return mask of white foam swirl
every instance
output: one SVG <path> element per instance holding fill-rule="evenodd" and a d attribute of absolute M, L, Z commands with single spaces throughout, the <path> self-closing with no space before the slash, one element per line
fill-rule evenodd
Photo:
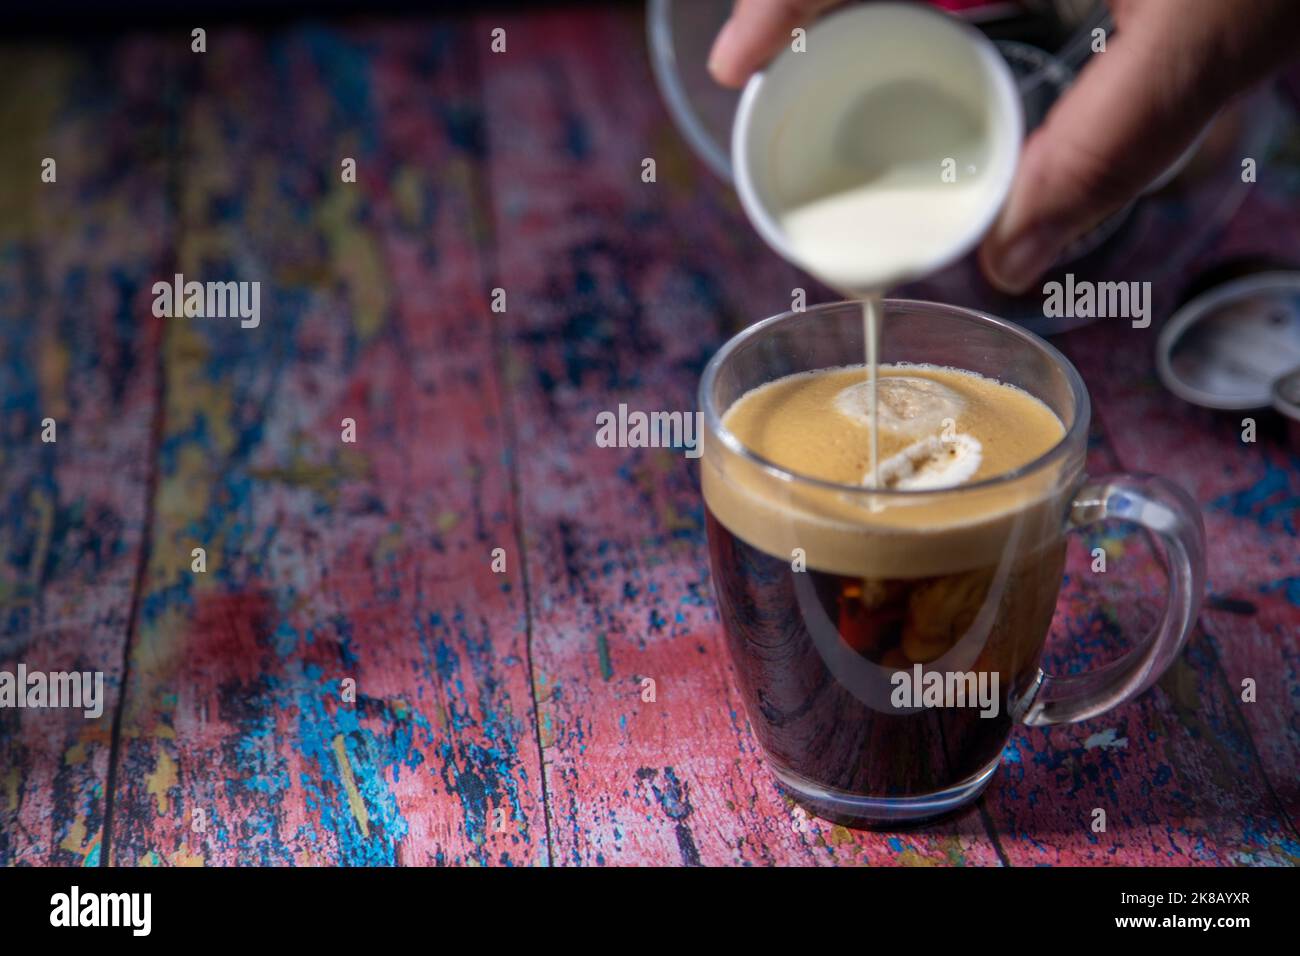
<path fill-rule="evenodd" d="M 920 377 L 889 375 L 878 379 L 879 422 L 882 433 L 891 432 L 903 437 L 918 437 L 940 431 L 946 419 L 956 419 L 965 407 L 965 401 L 957 392 L 932 379 Z M 871 424 L 870 406 L 871 394 L 869 383 L 864 381 L 844 389 L 835 397 L 834 406 L 838 412 L 869 428 Z"/>
<path fill-rule="evenodd" d="M 882 462 L 880 468 L 882 484 L 888 488 L 903 490 L 925 490 L 956 486 L 968 481 L 977 471 L 982 459 L 982 446 L 978 439 L 966 434 L 955 434 L 950 437 L 930 436 L 914 443 Z M 871 476 L 864 476 L 865 484 Z"/>

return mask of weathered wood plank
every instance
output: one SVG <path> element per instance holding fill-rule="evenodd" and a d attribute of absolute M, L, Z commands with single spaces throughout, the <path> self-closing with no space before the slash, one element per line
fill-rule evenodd
<path fill-rule="evenodd" d="M 148 314 L 148 285 L 164 263 L 172 213 L 166 194 L 166 150 L 170 121 L 163 100 L 171 85 L 163 50 L 148 41 L 125 41 L 96 48 L 5 45 L 0 51 L 0 185 L 0 670 L 100 672 L 103 682 L 102 715 L 88 720 L 82 710 L 0 710 L 0 865 L 95 865 L 100 861 L 113 723 L 146 515 L 157 378 L 158 325 Z M 42 160 L 55 159 L 55 182 L 41 182 Z M 41 421 L 54 419 L 56 442 L 43 444 Z"/>
<path fill-rule="evenodd" d="M 1181 421 L 1164 418 L 1165 402 L 1131 382 L 1115 382 L 1116 400 L 1128 402 L 1149 426 L 1150 442 L 1134 442 L 1129 434 L 1116 439 L 1137 467 L 1153 468 L 1159 461 L 1189 477 L 1205 510 L 1210 542 L 1210 605 L 1202 616 L 1202 624 L 1270 784 L 1291 825 L 1289 860 L 1300 859 L 1300 650 L 1300 451 L 1286 436 L 1282 418 L 1268 411 L 1257 413 L 1258 443 L 1242 443 L 1242 415 L 1218 415 L 1186 409 Z M 1290 71 L 1290 122 L 1279 126 L 1271 152 L 1260 160 L 1261 176 L 1241 213 L 1230 223 L 1210 256 L 1198 265 L 1256 257 L 1295 264 L 1300 241 L 1300 182 L 1294 158 L 1300 154 L 1300 70 Z M 1249 677 L 1258 687 L 1254 703 L 1242 702 L 1242 682 Z"/>
<path fill-rule="evenodd" d="M 1090 472 L 1137 470 L 1167 475 L 1183 484 L 1203 506 L 1209 542 L 1209 600 L 1186 651 L 1162 681 L 1141 700 L 1080 726 L 1016 735 L 1002 774 L 986 796 L 1002 847 L 1011 863 L 1295 864 L 1300 857 L 1296 831 L 1297 793 L 1296 660 L 1300 613 L 1285 595 L 1300 560 L 1295 533 L 1295 458 L 1282 446 L 1277 420 L 1263 415 L 1260 443 L 1242 446 L 1239 425 L 1181 402 L 1164 390 L 1153 371 L 1158 323 L 1144 330 L 1114 318 L 1066 336 L 1062 343 L 1089 384 L 1097 420 Z M 1087 549 L 1102 544 L 1109 554 L 1106 575 L 1092 574 L 1086 549 L 1075 547 L 1057 629 L 1053 666 L 1096 666 L 1126 645 L 1118 635 L 1151 626 L 1164 597 L 1163 576 L 1142 537 L 1116 528 L 1088 537 Z M 1295 211 L 1297 184 L 1278 164 L 1260 156 L 1265 174 L 1232 224 L 1188 272 L 1155 286 L 1158 316 L 1169 312 L 1196 271 L 1243 256 L 1286 256 L 1300 237 Z M 1176 198 L 1163 206 L 1167 219 L 1151 241 L 1183 229 Z M 1240 680 L 1252 675 L 1260 687 L 1258 703 L 1242 704 Z M 1092 809 L 1107 810 L 1108 832 L 1092 833 Z"/>
<path fill-rule="evenodd" d="M 491 572 L 491 550 L 515 542 L 504 430 L 476 237 L 475 164 L 482 161 L 468 39 L 459 28 L 404 23 L 373 30 L 306 28 L 267 37 L 240 31 L 211 31 L 196 93 L 185 106 L 178 269 L 188 278 L 261 281 L 261 324 L 248 330 L 227 319 L 169 319 L 165 336 L 166 397 L 160 481 L 145 596 L 130 664 L 112 853 L 114 864 L 344 863 L 537 863 L 547 855 L 525 639 L 525 611 L 517 560 L 505 575 Z M 340 182 L 343 157 L 357 159 L 357 183 Z M 207 573 L 192 573 L 191 549 L 207 548 Z M 356 444 L 341 441 L 345 417 L 356 420 Z M 355 703 L 344 698 L 344 680 L 355 680 Z"/>
<path fill-rule="evenodd" d="M 1188 651 L 1151 696 L 1161 703 L 1144 748 L 1155 764 L 1135 775 L 1142 788 L 1124 796 L 1143 806 L 1163 789 L 1169 806 L 1146 813 L 1155 828 L 1168 830 L 1169 840 L 1151 840 L 1157 860 L 1167 856 L 1166 846 L 1179 845 L 1198 862 L 1300 863 L 1296 828 L 1297 731 L 1295 724 L 1300 603 L 1288 586 L 1300 577 L 1300 552 L 1294 527 L 1300 484 L 1295 481 L 1296 459 L 1283 445 L 1279 423 L 1263 416 L 1259 442 L 1242 444 L 1240 417 L 1211 415 L 1168 397 L 1153 374 L 1153 334 L 1114 328 L 1071 334 L 1069 347 L 1088 374 L 1094 400 L 1117 458 L 1128 468 L 1166 474 L 1183 483 L 1202 505 L 1209 545 L 1209 600 Z M 1257 701 L 1242 702 L 1242 679 L 1255 680 Z M 1156 588 L 1152 601 L 1163 599 Z"/>
<path fill-rule="evenodd" d="M 998 862 L 976 810 L 927 831 L 902 834 L 856 833 L 812 819 L 802 825 L 762 764 L 738 698 L 712 601 L 695 463 L 670 450 L 597 448 L 596 413 L 618 408 L 692 411 L 701 366 L 737 326 L 788 308 L 791 288 L 804 282 L 762 247 L 725 188 L 689 157 L 659 104 L 645 57 L 641 20 L 633 14 L 550 14 L 479 17 L 475 33 L 481 42 L 498 247 L 497 282 L 510 293 L 504 324 L 515 374 L 512 393 L 532 603 L 534 656 L 555 860 L 571 864 L 891 863 Z M 507 29 L 508 53 L 488 53 L 489 32 L 498 25 Z M 642 159 L 656 159 L 657 182 L 642 182 Z M 642 702 L 643 677 L 656 681 L 656 701 Z"/>
<path fill-rule="evenodd" d="M 111 832 L 112 862 L 147 863 L 748 863 L 1209 863 L 1296 863 L 1300 603 L 1296 457 L 1264 419 L 1257 445 L 1240 444 L 1240 421 L 1197 412 L 1170 399 L 1150 375 L 1155 333 L 1096 326 L 1065 338 L 1097 403 L 1092 472 L 1138 467 L 1177 477 L 1205 504 L 1211 541 L 1211 608 L 1172 674 L 1139 702 L 1079 727 L 1017 733 L 980 810 L 907 834 L 854 833 L 794 815 L 764 769 L 736 694 L 712 603 L 695 464 L 672 451 L 597 449 L 595 413 L 618 407 L 691 411 L 702 363 L 735 328 L 784 308 L 803 279 L 761 246 L 725 188 L 692 159 L 657 102 L 636 14 L 581 11 L 349 31 L 303 28 L 269 38 L 213 32 L 205 59 L 178 55 L 167 40 L 119 44 L 104 57 L 3 54 L 23 81 L 0 99 L 2 128 L 28 131 L 0 141 L 0 424 L 0 667 L 103 668 L 110 692 L 104 719 L 0 710 L 0 863 L 99 863 L 110 732 L 146 511 L 157 350 L 163 348 L 166 396 L 147 577 L 131 652 Z M 1074 546 L 1051 654 L 1053 667 L 1094 665 L 1117 651 L 1120 626 L 1150 621 L 1163 587 L 1141 536 L 1113 528 L 1086 539 L 1108 548 L 1108 575 L 1091 575 L 1086 546 Z M 150 317 L 150 283 L 170 275 L 172 248 L 187 278 L 262 280 L 262 324 Z M 1214 254 L 1289 252 L 1299 236 L 1287 177 L 1270 176 Z M 180 156 L 168 155 L 173 120 L 162 105 L 190 80 Z M 58 187 L 34 188 L 42 140 L 60 160 Z M 59 445 L 41 446 L 35 424 L 49 407 L 59 422 Z M 338 182 L 341 157 L 358 158 L 358 184 Z M 530 687 L 525 568 L 531 597 L 534 679 Z M 488 51 L 495 26 L 508 28 L 508 54 Z M 506 289 L 507 312 L 488 312 L 490 287 Z M 190 548 L 207 547 L 208 572 L 192 573 Z M 179 247 L 170 222 L 171 188 L 179 188 Z M 340 441 L 341 418 L 357 420 L 358 443 Z M 1258 682 L 1258 702 L 1240 703 L 1242 678 Z M 1107 834 L 1089 830 L 1095 806 L 1109 814 Z M 507 574 L 490 572 L 495 547 L 506 549 Z M 657 183 L 641 182 L 642 159 L 656 159 Z M 643 677 L 656 680 L 657 700 L 641 701 Z M 340 699 L 343 679 L 356 680 L 356 703 Z"/>
<path fill-rule="evenodd" d="M 1165 677 L 1139 699 L 1083 724 L 1016 732 L 1004 756 L 1004 764 L 984 798 L 1007 860 L 1014 865 L 1191 865 L 1290 862 L 1290 830 L 1273 797 L 1204 634 L 1198 631 Z M 1046 669 L 1060 673 L 1098 666 L 1130 646 L 1131 639 L 1152 627 L 1165 597 L 1163 571 L 1143 535 L 1115 524 L 1073 541 Z M 1065 341 L 1091 388 L 1099 419 L 1090 453 L 1089 473 L 1098 475 L 1125 470 L 1113 449 L 1117 408 L 1109 406 L 1107 366 L 1120 351 L 1141 351 L 1126 333 L 1112 324 L 1071 333 Z M 1092 572 L 1094 546 L 1106 550 L 1106 573 Z M 1093 831 L 1096 809 L 1106 812 L 1105 832 Z"/>

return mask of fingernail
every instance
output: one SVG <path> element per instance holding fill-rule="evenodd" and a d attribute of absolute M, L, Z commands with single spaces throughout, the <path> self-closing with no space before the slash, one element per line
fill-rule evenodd
<path fill-rule="evenodd" d="M 725 57 L 731 37 L 734 32 L 734 19 L 729 19 L 718 33 L 710 52 L 707 67 L 711 75 L 718 80 L 718 62 Z"/>
<path fill-rule="evenodd" d="M 1015 294 L 1022 294 L 1033 284 L 1035 280 L 1050 268 L 1063 250 L 1066 240 L 1059 231 L 1048 227 L 1038 227 L 1027 232 L 1008 243 L 1001 251 L 989 257 L 988 264 L 991 281 L 1003 291 Z"/>

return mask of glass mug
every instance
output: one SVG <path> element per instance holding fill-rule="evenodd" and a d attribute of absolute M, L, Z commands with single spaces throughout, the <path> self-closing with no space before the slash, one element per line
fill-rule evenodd
<path fill-rule="evenodd" d="M 1179 487 L 1159 477 L 1124 475 L 1089 480 L 1083 472 L 1091 404 L 1081 378 L 1067 359 L 1048 343 L 1016 325 L 969 310 L 925 302 L 885 301 L 880 363 L 926 364 L 967 370 L 1028 391 L 1056 412 L 1065 436 L 1043 456 L 1007 474 L 943 490 L 877 490 L 814 479 L 777 466 L 743 445 L 721 422 L 731 404 L 753 388 L 794 373 L 860 364 L 865 353 L 861 304 L 835 303 L 772 317 L 741 332 L 725 344 L 705 369 L 698 397 L 704 420 L 702 477 L 712 574 L 719 611 L 749 721 L 780 784 L 801 803 L 827 819 L 863 826 L 938 816 L 973 800 L 991 780 L 1014 723 L 1035 726 L 1087 720 L 1141 693 L 1159 677 L 1179 652 L 1194 623 L 1204 587 L 1204 530 L 1197 505 Z M 1063 577 L 1067 531 L 1118 518 L 1148 528 L 1164 544 L 1169 599 L 1156 632 L 1116 661 L 1075 676 L 1049 676 L 1038 667 Z"/>

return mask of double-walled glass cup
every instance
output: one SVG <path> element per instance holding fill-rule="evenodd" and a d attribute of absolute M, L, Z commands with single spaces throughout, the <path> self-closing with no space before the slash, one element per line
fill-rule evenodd
<path fill-rule="evenodd" d="M 705 424 L 702 477 L 713 579 L 721 618 L 750 723 L 778 780 L 797 800 L 827 819 L 865 825 L 920 819 L 948 812 L 975 798 L 992 777 L 1014 723 L 1041 725 L 1090 719 L 1146 690 L 1177 655 L 1194 623 L 1204 585 L 1204 532 L 1198 508 L 1183 490 L 1159 477 L 1127 475 L 1090 479 L 1083 474 L 1090 401 L 1077 371 L 1054 347 L 1018 326 L 973 311 L 930 303 L 890 300 L 885 302 L 880 361 L 964 369 L 1029 392 L 1056 412 L 1065 434 L 1047 453 L 1010 473 L 944 490 L 880 490 L 817 480 L 764 459 L 727 430 L 722 421 L 731 404 L 754 388 L 791 374 L 861 364 L 864 351 L 862 305 L 840 302 L 776 316 L 746 329 L 726 344 L 705 369 L 699 396 Z M 1168 602 L 1158 628 L 1124 656 L 1095 670 L 1069 676 L 1048 675 L 1038 667 L 1063 577 L 1067 533 L 1111 518 L 1143 525 L 1162 543 L 1168 576 Z"/>

